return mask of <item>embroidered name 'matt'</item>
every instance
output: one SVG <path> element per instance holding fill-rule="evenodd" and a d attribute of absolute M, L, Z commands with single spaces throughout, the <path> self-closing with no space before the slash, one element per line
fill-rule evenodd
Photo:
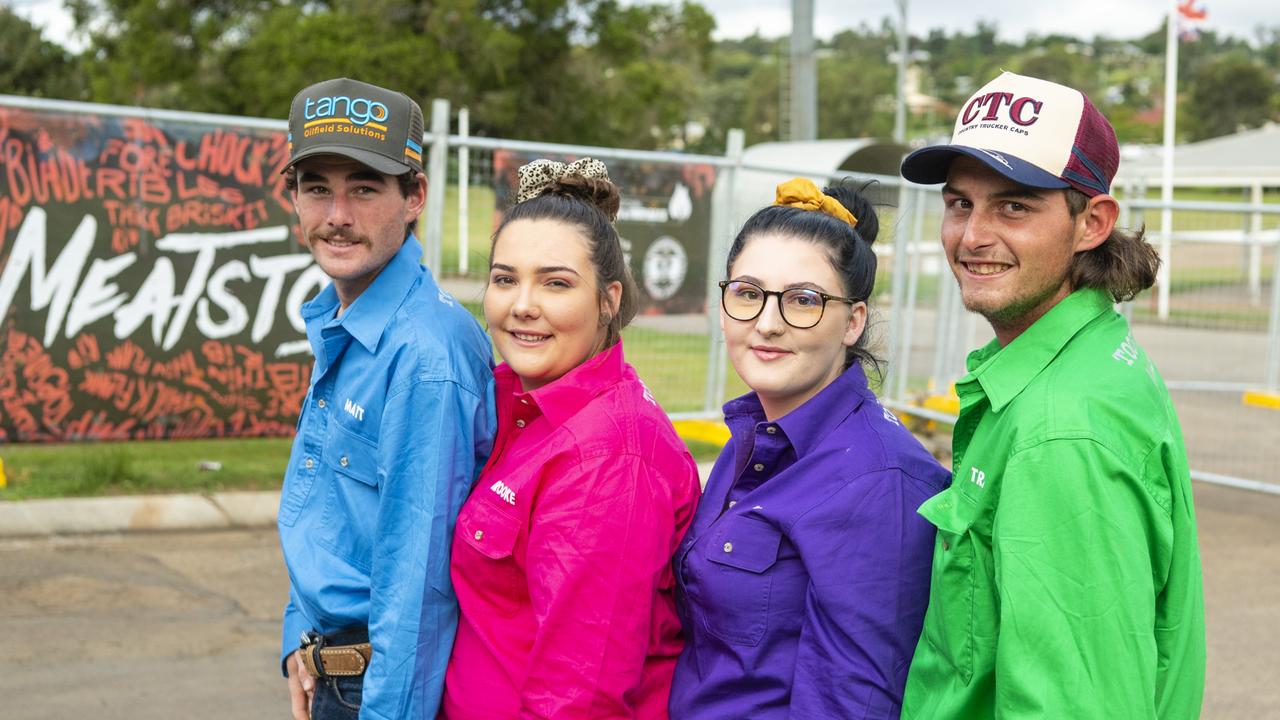
<path fill-rule="evenodd" d="M 344 406 L 344 410 L 353 417 L 362 421 L 364 414 L 364 407 L 354 403 L 351 399 L 346 399 Z"/>

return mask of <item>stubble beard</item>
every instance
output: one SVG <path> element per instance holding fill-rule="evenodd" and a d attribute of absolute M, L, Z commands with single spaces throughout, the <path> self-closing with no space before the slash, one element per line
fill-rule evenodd
<path fill-rule="evenodd" d="M 1038 289 L 1034 294 L 1023 297 L 1017 297 L 1005 304 L 998 307 L 992 307 L 980 301 L 972 301 L 962 296 L 962 300 L 967 310 L 982 315 L 995 330 L 1010 328 L 1025 330 L 1052 307 L 1043 307 L 1059 293 L 1068 281 L 1068 276 L 1064 274 L 1057 283 Z M 1030 317 L 1033 312 L 1044 310 L 1034 317 Z"/>

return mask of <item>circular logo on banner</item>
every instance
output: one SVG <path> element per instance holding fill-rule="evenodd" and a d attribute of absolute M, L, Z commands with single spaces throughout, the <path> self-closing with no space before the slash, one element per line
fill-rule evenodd
<path fill-rule="evenodd" d="M 643 277 L 644 285 L 651 297 L 657 300 L 665 300 L 674 296 L 681 287 L 688 268 L 688 256 L 680 242 L 669 236 L 662 236 L 649 245 L 645 253 L 643 268 Z"/>

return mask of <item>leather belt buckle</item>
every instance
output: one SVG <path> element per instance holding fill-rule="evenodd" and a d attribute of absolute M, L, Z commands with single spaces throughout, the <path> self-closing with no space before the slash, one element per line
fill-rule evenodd
<path fill-rule="evenodd" d="M 325 636 L 313 632 L 304 633 L 301 639 L 300 648 L 304 666 L 311 676 L 318 679 L 333 677 L 357 677 L 364 674 L 373 653 L 369 642 L 341 646 L 327 645 Z"/>

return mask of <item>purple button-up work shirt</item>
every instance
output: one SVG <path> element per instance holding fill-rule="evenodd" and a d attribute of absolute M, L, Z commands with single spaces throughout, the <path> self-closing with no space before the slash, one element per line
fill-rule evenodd
<path fill-rule="evenodd" d="M 896 718 L 928 598 L 934 527 L 915 512 L 920 504 L 947 486 L 950 475 L 870 392 L 862 368 L 856 364 L 803 405 L 775 422 L 768 422 L 754 392 L 730 402 L 723 408 L 732 438 L 716 462 L 691 527 L 675 558 L 679 605 L 687 642 L 678 662 L 670 700 L 671 720 L 743 718 Z"/>

